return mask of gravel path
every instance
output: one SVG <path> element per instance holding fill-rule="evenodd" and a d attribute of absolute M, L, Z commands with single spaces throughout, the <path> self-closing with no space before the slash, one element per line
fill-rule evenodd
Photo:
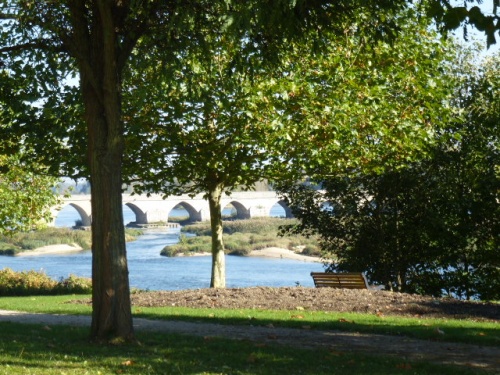
<path fill-rule="evenodd" d="M 303 329 L 295 329 L 255 326 L 233 326 L 205 323 L 195 323 L 175 321 L 159 321 L 134 318 L 134 324 L 136 331 L 149 331 L 195 335 L 205 337 L 221 337 L 239 340 L 247 340 L 269 344 L 278 344 L 312 349 L 320 347 L 339 352 L 349 351 L 370 354 L 376 354 L 383 350 L 384 355 L 391 355 L 407 360 L 424 361 L 445 364 L 451 364 L 465 367 L 483 369 L 495 374 L 500 374 L 500 349 L 496 347 L 482 347 L 475 345 L 419 340 L 403 337 L 353 333 L 337 331 L 323 331 Z M 49 325 L 63 325 L 90 326 L 90 316 L 82 316 L 39 314 L 0 310 L 0 322 L 12 322 Z"/>

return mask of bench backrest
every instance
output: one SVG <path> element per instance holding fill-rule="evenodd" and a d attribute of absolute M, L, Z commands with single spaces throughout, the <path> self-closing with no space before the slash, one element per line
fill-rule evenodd
<path fill-rule="evenodd" d="M 316 287 L 330 287 L 337 288 L 360 289 L 368 289 L 369 287 L 365 276 L 361 273 L 334 273 L 314 272 L 310 272 Z"/>

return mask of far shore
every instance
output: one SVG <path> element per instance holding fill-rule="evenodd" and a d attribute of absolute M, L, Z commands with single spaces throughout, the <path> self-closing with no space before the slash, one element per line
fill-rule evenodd
<path fill-rule="evenodd" d="M 251 251 L 247 256 L 254 257 L 259 257 L 274 258 L 298 260 L 308 262 L 321 262 L 321 259 L 317 257 L 302 255 L 291 250 L 277 247 L 271 247 L 263 249 Z M 35 250 L 28 250 L 17 253 L 16 256 L 26 257 L 29 256 L 35 256 L 59 254 L 66 254 L 79 252 L 85 249 L 75 244 L 70 245 L 68 244 L 58 244 L 54 245 L 50 245 L 34 249 Z M 198 253 L 189 256 L 210 256 L 210 253 Z M 182 254 L 177 256 L 183 256 Z"/>

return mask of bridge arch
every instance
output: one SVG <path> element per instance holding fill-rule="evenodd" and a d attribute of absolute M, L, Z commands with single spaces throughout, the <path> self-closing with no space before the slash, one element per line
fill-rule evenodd
<path fill-rule="evenodd" d="M 222 209 L 225 209 L 228 205 L 232 205 L 235 209 L 236 210 L 236 214 L 235 218 L 238 219 L 246 219 L 250 218 L 250 213 L 248 209 L 240 202 L 235 200 L 232 200 L 223 206 Z"/>
<path fill-rule="evenodd" d="M 135 204 L 131 202 L 127 202 L 129 203 L 125 203 L 125 206 L 129 207 L 131 211 L 135 214 L 135 223 L 138 224 L 146 224 L 147 222 L 147 216 L 145 212 Z"/>
<path fill-rule="evenodd" d="M 283 208 L 285 214 L 285 218 L 293 218 L 294 216 L 290 208 L 286 203 L 284 200 L 279 200 L 271 207 L 271 211 L 273 207 L 277 205 L 281 206 L 281 208 Z M 271 216 L 271 214 L 269 211 L 269 216 Z"/>
<path fill-rule="evenodd" d="M 193 205 L 186 201 L 181 201 L 178 203 L 169 210 L 168 215 L 170 215 L 170 212 L 178 206 L 182 206 L 187 212 L 189 216 L 189 220 L 190 222 L 197 221 L 202 221 L 202 210 L 199 209 L 194 207 Z"/>
<path fill-rule="evenodd" d="M 92 217 L 91 212 L 89 209 L 87 212 L 87 209 L 75 203 L 70 203 L 69 205 L 75 208 L 80 215 L 82 224 L 82 226 L 91 226 Z"/>
<path fill-rule="evenodd" d="M 82 226 L 90 226 L 91 224 L 92 217 L 91 213 L 90 202 L 66 202 L 68 203 L 51 209 L 52 215 L 52 220 L 50 225 L 55 225 L 57 219 L 60 213 L 68 207 L 71 207 L 75 209 L 79 216 L 79 219 L 75 220 L 75 226 L 79 220 Z"/>

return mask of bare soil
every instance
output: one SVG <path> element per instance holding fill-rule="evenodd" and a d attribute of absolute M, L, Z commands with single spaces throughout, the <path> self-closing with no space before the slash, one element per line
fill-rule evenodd
<path fill-rule="evenodd" d="M 436 298 L 410 294 L 371 290 L 357 290 L 325 288 L 288 287 L 282 288 L 260 287 L 251 288 L 182 290 L 178 291 L 163 291 L 139 292 L 132 295 L 132 304 L 136 306 L 152 307 L 169 306 L 177 306 L 197 308 L 259 309 L 280 310 L 308 310 L 369 313 L 381 315 L 395 315 L 411 317 L 424 317 L 481 320 L 486 321 L 500 321 L 500 305 L 490 303 L 461 301 L 450 298 Z"/>

